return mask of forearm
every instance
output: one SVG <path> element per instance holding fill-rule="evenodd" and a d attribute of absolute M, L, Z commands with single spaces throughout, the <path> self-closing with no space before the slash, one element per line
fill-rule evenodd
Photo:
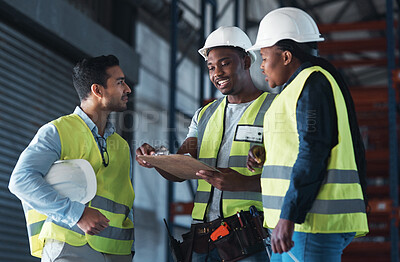
<path fill-rule="evenodd" d="M 242 175 L 243 177 L 241 183 L 236 183 L 237 188 L 236 191 L 244 191 L 257 192 L 261 192 L 261 185 L 260 181 L 261 175 L 246 176 Z"/>
<path fill-rule="evenodd" d="M 44 177 L 47 173 L 53 163 L 60 158 L 60 153 L 61 149 L 58 134 L 54 126 L 48 124 L 41 128 L 38 133 L 26 149 L 22 153 L 11 175 L 9 183 L 9 190 L 14 194 L 22 201 L 39 212 L 46 215 L 55 220 L 73 226 L 79 219 L 83 213 L 84 205 L 77 202 L 73 202 L 59 194 L 45 181 Z"/>
<path fill-rule="evenodd" d="M 80 203 L 71 201 L 69 198 L 62 196 L 51 187 L 44 179 L 41 174 L 34 172 L 24 172 L 17 168 L 12 174 L 9 184 L 9 190 L 19 198 L 22 202 L 26 203 L 32 208 L 54 220 L 73 226 L 77 223 L 83 213 L 84 205 Z"/>
<path fill-rule="evenodd" d="M 322 163 L 325 163 L 324 159 L 320 158 L 309 159 L 309 154 L 306 159 L 299 155 L 299 156 L 293 169 L 292 176 L 288 190 L 286 193 L 282 207 L 281 214 L 281 218 L 289 220 L 299 224 L 303 223 L 307 214 L 311 208 L 317 196 L 326 172 L 326 166 Z"/>
<path fill-rule="evenodd" d="M 201 179 L 203 179 L 208 183 L 212 185 L 216 188 L 222 191 L 235 191 L 237 192 L 242 191 L 257 192 L 261 192 L 260 179 L 261 175 L 246 176 L 241 174 L 234 170 L 229 168 L 218 168 L 221 172 L 201 170 L 195 174 Z"/>

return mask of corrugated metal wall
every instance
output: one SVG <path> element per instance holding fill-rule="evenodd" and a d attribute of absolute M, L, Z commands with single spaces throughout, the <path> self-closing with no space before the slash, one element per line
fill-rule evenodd
<path fill-rule="evenodd" d="M 46 45 L 28 37 L 0 21 L 0 161 L 0 261 L 39 261 L 29 255 L 29 248 L 24 218 L 20 201 L 10 193 L 7 187 L 10 175 L 21 152 L 26 147 L 41 125 L 62 115 L 72 112 L 79 101 L 72 84 L 71 76 L 72 62 L 58 54 L 51 51 Z"/>

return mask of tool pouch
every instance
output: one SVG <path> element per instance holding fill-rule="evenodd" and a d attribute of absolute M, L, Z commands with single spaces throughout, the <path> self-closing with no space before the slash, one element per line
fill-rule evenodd
<path fill-rule="evenodd" d="M 242 217 L 247 223 L 243 226 L 241 225 L 238 219 L 233 220 L 230 224 L 228 224 L 231 230 L 229 234 L 225 236 L 219 238 L 213 242 L 222 260 L 227 262 L 231 262 L 240 260 L 258 252 L 265 250 L 262 238 L 258 232 L 254 222 L 248 212 L 243 212 Z"/>
<path fill-rule="evenodd" d="M 193 242 L 194 232 L 195 231 L 191 230 L 189 232 L 182 235 L 182 239 L 183 239 L 182 243 L 180 244 L 180 248 L 182 256 L 182 261 L 185 262 L 191 262 L 192 260 Z"/>
<path fill-rule="evenodd" d="M 242 253 L 244 252 L 243 251 L 241 247 L 241 242 L 239 238 L 237 230 L 236 230 L 229 232 L 231 233 L 226 236 L 222 237 L 213 242 L 216 247 L 220 257 L 223 261 L 236 261 L 246 257 L 247 255 Z"/>

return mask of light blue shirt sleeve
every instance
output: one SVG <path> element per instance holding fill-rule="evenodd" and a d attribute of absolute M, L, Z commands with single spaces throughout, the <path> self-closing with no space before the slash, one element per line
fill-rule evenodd
<path fill-rule="evenodd" d="M 49 123 L 40 128 L 28 147 L 23 151 L 12 173 L 9 184 L 9 190 L 19 198 L 23 202 L 34 209 L 52 219 L 66 224 L 72 227 L 78 222 L 84 210 L 85 206 L 78 202 L 72 201 L 68 198 L 61 195 L 50 186 L 43 178 L 48 172 L 52 164 L 56 161 L 60 159 L 61 145 L 59 135 L 56 128 L 53 124 Z"/>
<path fill-rule="evenodd" d="M 45 176 L 54 162 L 60 159 L 61 153 L 61 144 L 59 135 L 56 127 L 53 124 L 49 123 L 40 128 L 28 147 L 22 152 L 12 173 L 9 184 L 9 190 L 19 198 L 23 202 L 34 209 L 54 220 L 68 225 L 72 227 L 78 222 L 84 211 L 85 205 L 62 196 L 49 185 L 44 179 Z M 95 138 L 99 136 L 97 127 L 89 117 L 77 106 L 74 113 L 80 116 L 92 132 Z M 107 122 L 104 137 L 105 139 L 116 131 L 111 122 Z M 130 180 L 133 181 L 133 174 L 132 157 L 130 154 Z M 133 206 L 130 212 L 127 217 L 133 221 Z M 131 249 L 134 250 L 134 245 Z"/>

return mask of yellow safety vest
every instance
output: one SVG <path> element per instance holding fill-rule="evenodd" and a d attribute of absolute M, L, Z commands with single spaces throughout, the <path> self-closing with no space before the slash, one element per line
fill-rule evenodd
<path fill-rule="evenodd" d="M 116 133 L 109 136 L 106 141 L 109 158 L 109 165 L 104 167 L 99 149 L 91 131 L 83 120 L 76 113 L 60 118 L 52 122 L 57 128 L 61 143 L 61 160 L 74 159 L 84 159 L 90 162 L 96 174 L 97 184 L 96 196 L 86 205 L 98 210 L 110 220 L 108 227 L 97 235 L 87 235 L 76 225 L 71 228 L 67 225 L 53 220 L 24 204 L 24 210 L 26 218 L 31 252 L 32 256 L 41 257 L 45 239 L 49 238 L 65 242 L 74 246 L 81 246 L 88 243 L 94 250 L 105 253 L 119 255 L 130 255 L 134 238 L 133 223 L 128 217 L 134 201 L 134 193 L 130 179 L 130 158 L 129 147 L 126 141 Z"/>
<path fill-rule="evenodd" d="M 299 74 L 281 93 L 273 103 L 265 116 L 264 125 L 264 140 L 266 152 L 266 161 L 264 165 L 261 181 L 264 212 L 264 227 L 274 228 L 279 220 L 284 197 L 289 187 L 291 173 L 299 152 L 299 141 L 297 129 L 296 114 L 297 102 L 307 79 L 313 72 L 322 72 L 331 84 L 335 103 L 338 125 L 338 143 L 331 151 L 328 163 L 326 176 L 311 209 L 307 214 L 304 223 L 295 225 L 295 231 L 311 233 L 333 233 L 356 232 L 356 236 L 365 235 L 368 231 L 367 220 L 364 201 L 356 164 L 349 124 L 347 110 L 343 96 L 334 78 L 325 70 L 317 66 L 302 70 Z"/>
<path fill-rule="evenodd" d="M 259 175 L 262 169 L 257 169 L 254 173 L 248 170 L 246 166 L 248 151 L 254 145 L 262 145 L 262 128 L 264 115 L 275 97 L 274 94 L 263 93 L 246 109 L 237 125 L 231 148 L 228 167 L 244 175 L 248 176 Z M 218 154 L 223 137 L 224 129 L 225 112 L 227 105 L 227 96 L 214 101 L 206 106 L 199 112 L 198 121 L 198 156 L 199 160 L 206 163 L 211 166 L 216 167 Z M 244 191 L 240 192 L 222 191 L 222 205 L 221 209 L 224 217 L 228 217 L 241 210 L 248 210 L 252 204 L 262 211 L 262 204 L 261 193 L 257 192 Z M 212 186 L 206 181 L 199 179 L 192 214 L 193 219 L 200 220 L 204 220 L 208 204 L 210 200 Z M 254 136 L 246 138 L 238 135 L 239 132 L 243 134 L 242 130 L 246 130 L 249 135 L 254 134 Z"/>

